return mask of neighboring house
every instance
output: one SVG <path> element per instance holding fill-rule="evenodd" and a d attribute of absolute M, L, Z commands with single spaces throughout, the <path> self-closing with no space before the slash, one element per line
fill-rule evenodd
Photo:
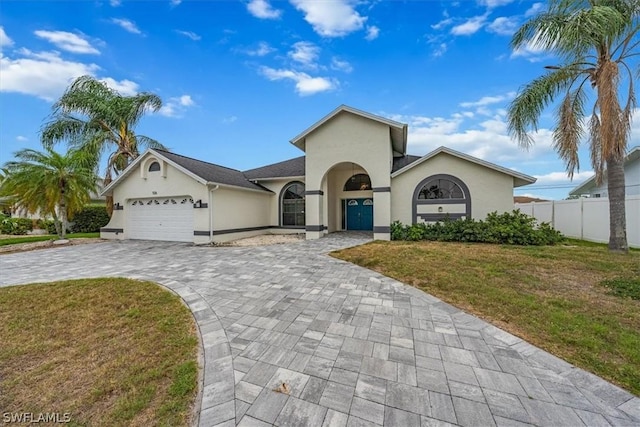
<path fill-rule="evenodd" d="M 626 196 L 635 196 L 640 195 L 640 146 L 636 146 L 629 151 L 625 159 L 624 165 L 625 183 L 625 192 Z M 596 184 L 595 176 L 587 180 L 570 191 L 569 195 L 574 196 L 600 198 L 608 198 L 608 192 L 606 174 L 605 175 L 603 181 L 600 185 Z"/>
<path fill-rule="evenodd" d="M 537 198 L 525 196 L 514 196 L 514 204 L 519 203 L 524 203 L 541 202 L 545 202 L 549 200 Z"/>
<path fill-rule="evenodd" d="M 513 188 L 535 182 L 533 177 L 442 147 L 422 157 L 406 155 L 407 125 L 342 105 L 290 141 L 304 152 L 304 156 L 244 172 L 160 150 L 149 150 L 139 157 L 104 190 L 103 194 L 113 193 L 114 209 L 110 223 L 100 231 L 103 238 L 164 240 L 200 243 L 221 242 L 258 234 L 305 232 L 308 240 L 318 238 L 326 233 L 343 230 L 371 230 L 375 239 L 390 239 L 390 222 L 412 223 L 450 218 L 484 218 L 491 211 L 511 211 L 513 207 Z"/>

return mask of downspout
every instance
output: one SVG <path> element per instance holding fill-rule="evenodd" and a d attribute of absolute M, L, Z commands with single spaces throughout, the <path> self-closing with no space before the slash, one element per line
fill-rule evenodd
<path fill-rule="evenodd" d="M 215 190 L 219 189 L 219 185 L 215 185 L 212 189 L 210 186 L 208 193 L 208 205 L 210 214 L 209 215 L 209 244 L 213 244 L 213 203 L 212 205 L 213 194 L 212 194 Z"/>

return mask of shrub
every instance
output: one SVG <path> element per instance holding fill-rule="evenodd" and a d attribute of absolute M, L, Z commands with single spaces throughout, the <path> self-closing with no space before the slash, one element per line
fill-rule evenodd
<path fill-rule="evenodd" d="M 99 232 L 101 227 L 107 225 L 110 219 L 105 206 L 87 206 L 73 216 L 71 227 L 71 232 L 76 233 L 84 233 Z"/>
<path fill-rule="evenodd" d="M 33 230 L 33 222 L 31 219 L 23 218 L 15 218 L 9 217 L 3 214 L 0 214 L 0 234 L 15 235 L 25 235 L 29 231 Z"/>
<path fill-rule="evenodd" d="M 421 240 L 492 243 L 518 245 L 551 245 L 561 242 L 564 238 L 561 233 L 554 229 L 547 223 L 537 224 L 534 218 L 515 210 L 516 211 L 500 214 L 496 212 L 490 213 L 484 221 L 480 220 L 468 219 L 453 220 L 447 219 L 432 224 L 420 223 L 412 225 L 404 225 L 397 221 L 391 224 L 391 240 L 410 240 L 414 241 Z"/>

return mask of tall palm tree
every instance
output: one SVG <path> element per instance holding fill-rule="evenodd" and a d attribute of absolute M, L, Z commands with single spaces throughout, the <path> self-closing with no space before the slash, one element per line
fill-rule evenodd
<path fill-rule="evenodd" d="M 508 108 L 509 133 L 515 137 L 521 146 L 528 147 L 535 141 L 528 132 L 537 130 L 539 118 L 545 107 L 557 98 L 561 98 L 553 135 L 554 147 L 566 164 L 568 176 L 572 178 L 575 170 L 579 169 L 578 148 L 585 135 L 590 148 L 591 163 L 600 184 L 606 174 L 609 197 L 610 231 L 609 248 L 616 251 L 628 251 L 626 232 L 624 162 L 632 117 L 636 104 L 634 85 L 635 73 L 630 62 L 640 53 L 638 36 L 640 11 L 640 0 L 550 0 L 547 10 L 530 19 L 514 35 L 511 43 L 513 48 L 534 47 L 556 54 L 561 62 L 558 66 L 547 66 L 547 72 L 523 87 Z M 595 91 L 595 100 L 590 111 L 586 112 L 585 105 L 588 101 L 588 89 Z"/>
<path fill-rule="evenodd" d="M 64 155 L 47 148 L 44 153 L 30 149 L 24 149 L 15 153 L 16 160 L 5 163 L 2 170 L 2 181 L 0 185 L 0 196 L 6 197 L 14 204 L 24 209 L 30 213 L 38 213 L 52 216 L 56 224 L 56 229 L 60 238 L 65 238 L 67 220 L 84 207 L 90 201 L 90 193 L 96 189 L 97 179 L 93 165 L 96 161 L 87 151 L 71 150 Z"/>
<path fill-rule="evenodd" d="M 132 96 L 123 96 L 103 83 L 90 76 L 83 76 L 76 79 L 57 102 L 53 106 L 53 112 L 50 120 L 46 123 L 41 131 L 42 142 L 45 147 L 51 148 L 55 143 L 66 140 L 72 149 L 82 149 L 94 154 L 97 159 L 108 153 L 104 182 L 105 187 L 146 148 L 155 148 L 166 149 L 160 142 L 146 136 L 135 134 L 134 129 L 146 112 L 159 110 L 162 106 L 162 101 L 156 94 L 142 93 Z M 107 196 L 107 210 L 111 214 L 113 207 L 113 196 Z"/>

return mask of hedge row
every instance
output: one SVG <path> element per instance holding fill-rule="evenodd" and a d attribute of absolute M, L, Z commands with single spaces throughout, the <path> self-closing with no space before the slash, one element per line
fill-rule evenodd
<path fill-rule="evenodd" d="M 109 216 L 104 206 L 88 206 L 81 211 L 75 214 L 70 224 L 68 224 L 69 231 L 75 233 L 86 233 L 99 232 L 101 227 L 104 227 L 109 221 Z M 35 228 L 47 230 L 49 234 L 56 234 L 55 224 L 53 220 L 34 220 L 30 219 L 9 217 L 0 213 L 0 234 L 15 235 L 24 235 Z"/>
<path fill-rule="evenodd" d="M 534 218 L 515 210 L 516 211 L 500 214 L 496 212 L 490 213 L 484 221 L 471 219 L 449 220 L 429 224 L 425 223 L 420 223 L 412 225 L 404 225 L 398 221 L 391 224 L 391 240 L 405 240 L 416 241 L 421 240 L 463 242 L 478 242 L 517 245 L 552 245 L 560 242 L 565 239 L 560 232 L 554 229 L 547 223 L 538 224 Z"/>

